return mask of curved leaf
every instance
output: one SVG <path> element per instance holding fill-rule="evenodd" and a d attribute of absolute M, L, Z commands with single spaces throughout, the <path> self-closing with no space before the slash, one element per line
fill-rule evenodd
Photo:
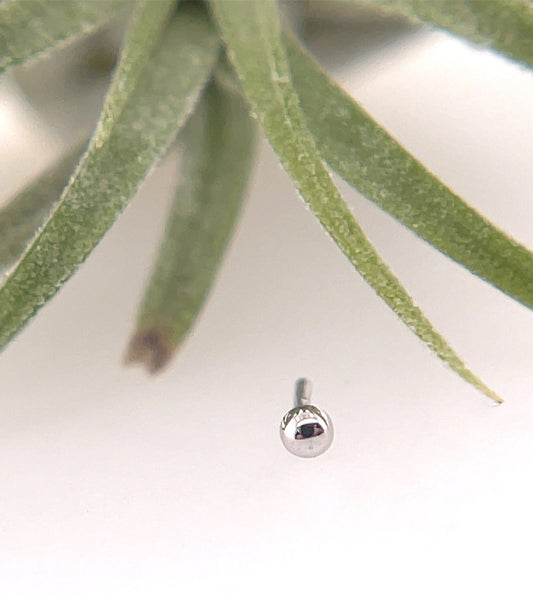
<path fill-rule="evenodd" d="M 133 195 L 152 165 L 166 150 L 193 109 L 196 100 L 211 72 L 218 53 L 218 39 L 203 11 L 191 6 L 172 19 L 153 55 L 116 121 L 100 143 L 95 139 L 39 234 L 33 241 L 0 288 L 0 347 L 4 346 L 23 325 L 59 288 L 95 246 Z"/>
<path fill-rule="evenodd" d="M 533 3 L 529 0 L 344 0 L 357 5 L 371 5 L 384 10 L 398 12 L 408 17 L 423 21 L 484 46 L 488 46 L 523 64 L 533 67 Z"/>
<path fill-rule="evenodd" d="M 459 375 L 495 401 L 501 402 L 500 398 L 470 371 L 442 337 L 438 334 L 376 252 L 340 195 L 320 158 L 291 80 L 289 65 L 281 40 L 280 24 L 275 2 L 267 0 L 234 3 L 223 0 L 210 0 L 228 50 L 228 54 L 240 78 L 244 90 L 260 120 L 266 135 L 285 168 L 315 215 L 345 255 L 377 293 L 411 329 L 442 359 Z"/>
<path fill-rule="evenodd" d="M 180 184 L 177 190 L 157 260 L 139 312 L 136 332 L 130 344 L 126 360 L 142 362 L 153 373 L 163 367 L 183 340 L 197 317 L 208 294 L 240 211 L 252 165 L 256 138 L 255 123 L 250 116 L 248 106 L 240 96 L 211 84 L 206 90 L 202 100 L 183 132 L 185 144 Z"/>
<path fill-rule="evenodd" d="M 97 127 L 93 137 L 93 143 L 100 145 L 105 137 L 111 130 L 114 122 L 118 117 L 135 86 L 139 77 L 160 37 L 163 27 L 176 3 L 176 0 L 140 0 L 136 5 L 131 15 L 111 84 L 107 93 Z"/>
<path fill-rule="evenodd" d="M 130 18 L 111 85 L 107 93 L 97 130 L 92 141 L 101 144 L 121 111 L 134 87 L 143 68 L 148 60 L 170 11 L 174 6 L 174 0 L 144 0 L 137 3 Z M 16 259 L 31 239 L 49 211 L 52 205 L 59 197 L 80 157 L 81 148 L 87 145 L 86 139 L 82 144 L 78 144 L 27 188 L 23 190 L 0 211 L 0 267 L 4 268 Z"/>
<path fill-rule="evenodd" d="M 56 200 L 58 199 L 82 153 L 82 146 L 78 145 L 70 151 L 14 197 L 0 211 L 0 270 L 5 269 L 17 259 L 31 239 Z M 82 143 L 84 148 L 86 143 Z"/>
<path fill-rule="evenodd" d="M 301 46 L 293 35 L 286 35 L 285 40 L 294 84 L 319 151 L 323 157 L 346 181 L 421 237 L 471 271 L 530 308 L 533 307 L 533 253 L 503 233 L 463 201 L 427 170 L 381 127 L 357 103 L 323 72 L 316 62 Z"/>
<path fill-rule="evenodd" d="M 113 18 L 121 10 L 132 5 L 130 0 L 7 0 L 0 3 L 0 73 L 9 67 L 24 63 L 30 59 L 46 51 L 73 41 Z"/>

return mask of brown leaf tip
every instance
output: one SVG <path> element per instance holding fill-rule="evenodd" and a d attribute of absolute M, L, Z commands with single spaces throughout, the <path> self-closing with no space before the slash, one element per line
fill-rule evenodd
<path fill-rule="evenodd" d="M 132 337 L 125 356 L 125 364 L 138 363 L 144 365 L 148 372 L 153 374 L 161 370 L 167 364 L 171 357 L 174 350 L 164 331 L 156 328 L 153 328 L 139 331 Z"/>

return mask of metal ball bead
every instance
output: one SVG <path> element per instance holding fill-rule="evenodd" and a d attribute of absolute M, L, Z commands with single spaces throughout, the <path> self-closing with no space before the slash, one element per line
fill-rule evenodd
<path fill-rule="evenodd" d="M 334 434 L 331 420 L 326 412 L 313 405 L 303 405 L 294 408 L 287 412 L 281 421 L 280 434 L 283 444 L 290 453 L 300 457 L 309 458 L 318 456 L 326 451 L 332 443 Z"/>

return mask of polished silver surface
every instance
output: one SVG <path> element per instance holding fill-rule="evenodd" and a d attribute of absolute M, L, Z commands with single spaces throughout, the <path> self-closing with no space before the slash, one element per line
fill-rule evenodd
<path fill-rule="evenodd" d="M 328 414 L 319 408 L 310 404 L 311 384 L 307 379 L 302 378 L 296 382 L 295 399 L 296 406 L 285 414 L 280 425 L 280 434 L 283 444 L 290 453 L 303 458 L 310 458 L 318 456 L 326 451 L 332 443 L 334 434 L 332 422 Z"/>

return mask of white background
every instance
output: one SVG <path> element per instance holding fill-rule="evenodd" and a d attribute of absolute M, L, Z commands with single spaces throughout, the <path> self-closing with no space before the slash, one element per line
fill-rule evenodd
<path fill-rule="evenodd" d="M 475 278 L 421 242 L 344 185 L 340 186 L 372 240 L 420 305 L 471 367 L 507 401 L 499 408 L 454 375 L 383 305 L 344 259 L 300 201 L 272 153 L 263 142 L 245 210 L 212 296 L 194 331 L 170 368 L 154 380 L 138 369 L 121 367 L 121 359 L 162 226 L 176 168 L 171 159 L 151 175 L 134 201 L 76 276 L 0 356 L 0 591 L 7 594 L 114 593 L 387 593 L 530 593 L 533 522 L 533 316 L 526 309 Z M 415 34 L 337 68 L 335 75 L 398 139 L 462 196 L 522 242 L 533 248 L 533 77 L 512 63 L 440 34 Z M 17 91 L 5 80 L 0 98 L 1 176 L 5 196 L 54 157 L 61 143 L 28 106 L 22 115 Z M 278 436 L 278 422 L 291 404 L 294 380 L 303 374 L 314 381 L 314 401 L 328 410 L 336 426 L 334 446 L 320 459 L 300 460 L 284 451 Z"/>

